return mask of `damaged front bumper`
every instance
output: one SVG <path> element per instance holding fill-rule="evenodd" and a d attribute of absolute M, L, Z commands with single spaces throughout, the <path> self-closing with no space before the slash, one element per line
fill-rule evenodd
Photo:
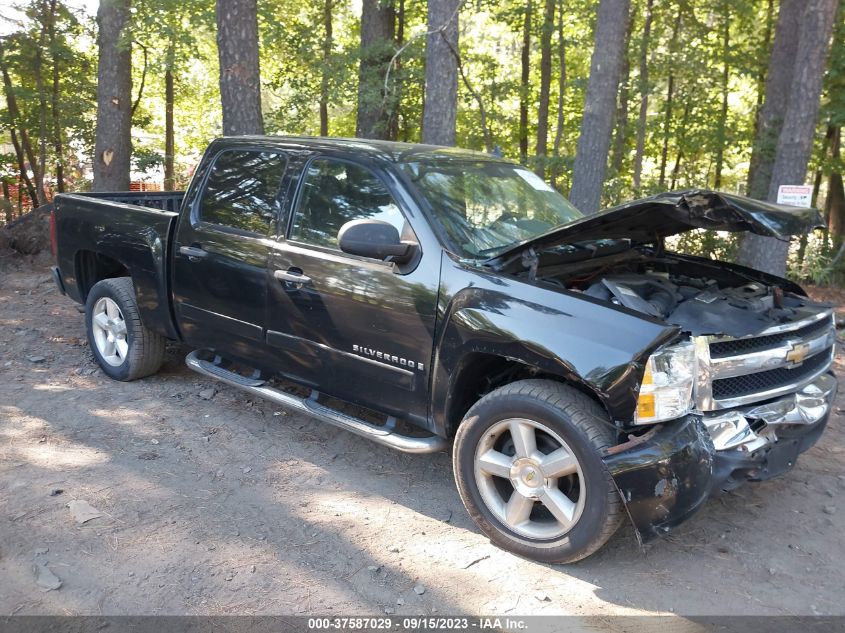
<path fill-rule="evenodd" d="M 655 427 L 644 435 L 609 450 L 604 459 L 642 542 L 663 534 L 684 521 L 699 509 L 711 494 L 732 489 L 746 481 L 760 481 L 779 475 L 792 468 L 799 454 L 813 446 L 826 426 L 836 393 L 837 383 L 832 373 L 825 373 L 799 391 L 765 403 L 706 414 L 693 414 Z"/>

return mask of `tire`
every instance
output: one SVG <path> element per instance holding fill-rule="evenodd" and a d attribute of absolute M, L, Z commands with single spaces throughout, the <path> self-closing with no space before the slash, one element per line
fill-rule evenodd
<path fill-rule="evenodd" d="M 456 434 L 453 461 L 457 487 L 465 507 L 482 532 L 497 546 L 523 557 L 546 563 L 571 563 L 588 557 L 607 542 L 622 522 L 624 510 L 618 491 L 601 458 L 602 451 L 614 444 L 614 431 L 601 407 L 584 394 L 569 386 L 546 380 L 523 380 L 502 387 L 486 395 L 470 408 Z M 532 435 L 537 450 L 529 450 Z"/>
<path fill-rule="evenodd" d="M 103 280 L 95 284 L 88 295 L 85 310 L 86 330 L 90 347 L 100 367 L 110 378 L 121 381 L 129 381 L 155 374 L 164 362 L 166 338 L 146 328 L 141 321 L 131 278 L 126 277 Z"/>

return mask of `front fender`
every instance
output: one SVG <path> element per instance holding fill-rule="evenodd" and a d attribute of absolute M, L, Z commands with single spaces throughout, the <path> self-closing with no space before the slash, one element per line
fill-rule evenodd
<path fill-rule="evenodd" d="M 438 308 L 438 327 L 433 368 L 433 419 L 437 433 L 450 433 L 449 406 L 457 397 L 454 377 L 465 368 L 467 358 L 480 354 L 518 361 L 542 371 L 582 385 L 594 393 L 615 421 L 629 422 L 634 414 L 644 362 L 652 351 L 676 335 L 677 328 L 623 308 L 617 308 L 581 294 L 460 265 L 444 255 L 441 274 L 441 289 Z"/>

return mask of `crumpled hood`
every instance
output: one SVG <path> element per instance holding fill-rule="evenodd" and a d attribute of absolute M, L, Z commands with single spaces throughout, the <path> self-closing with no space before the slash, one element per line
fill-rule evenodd
<path fill-rule="evenodd" d="M 497 259 L 530 246 L 540 250 L 561 244 L 594 240 L 628 238 L 635 242 L 649 242 L 699 228 L 736 232 L 748 231 L 761 235 L 783 239 L 825 226 L 818 210 L 769 203 L 742 196 L 707 190 L 688 190 L 664 193 L 618 206 L 577 220 L 530 240 L 521 243 L 498 255 Z"/>

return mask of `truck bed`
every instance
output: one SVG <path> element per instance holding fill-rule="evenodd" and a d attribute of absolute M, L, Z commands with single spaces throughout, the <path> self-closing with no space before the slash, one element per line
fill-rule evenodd
<path fill-rule="evenodd" d="M 94 279 L 129 273 L 132 277 L 142 319 L 147 327 L 170 338 L 178 338 L 170 307 L 168 256 L 174 230 L 184 192 L 110 192 L 106 193 L 62 194 L 55 197 L 55 221 L 58 273 L 65 291 L 75 301 L 84 303 Z"/>

